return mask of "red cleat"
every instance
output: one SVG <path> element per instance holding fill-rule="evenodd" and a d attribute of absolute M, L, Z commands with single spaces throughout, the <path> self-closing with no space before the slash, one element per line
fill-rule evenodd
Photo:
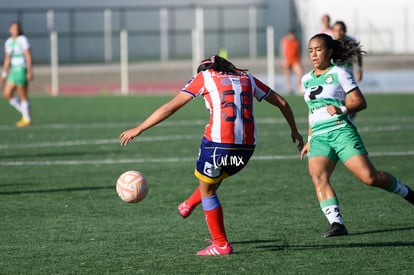
<path fill-rule="evenodd" d="M 185 201 L 178 206 L 178 211 L 179 215 L 181 215 L 184 219 L 191 215 L 191 214 L 193 210 L 193 208 L 192 208 L 186 204 L 186 201 Z"/>

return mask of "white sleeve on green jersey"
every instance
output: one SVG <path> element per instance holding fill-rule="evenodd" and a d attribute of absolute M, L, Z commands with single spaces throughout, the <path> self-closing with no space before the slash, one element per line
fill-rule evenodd
<path fill-rule="evenodd" d="M 30 48 L 30 46 L 29 42 L 26 36 L 22 35 L 21 34 L 18 38 L 18 42 L 22 50 L 23 51 L 28 50 L 26 49 Z"/>
<path fill-rule="evenodd" d="M 11 54 L 11 53 L 13 49 L 13 48 L 11 44 L 12 41 L 11 38 L 8 38 L 5 43 L 4 48 L 6 54 Z"/>
<path fill-rule="evenodd" d="M 356 88 L 358 88 L 358 86 L 353 76 L 343 68 L 337 67 L 338 68 L 337 73 L 338 71 L 338 77 L 339 83 L 344 91 L 346 93 L 347 93 Z"/>

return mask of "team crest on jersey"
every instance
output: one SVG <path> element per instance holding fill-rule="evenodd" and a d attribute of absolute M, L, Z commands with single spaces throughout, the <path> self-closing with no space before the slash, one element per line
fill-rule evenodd
<path fill-rule="evenodd" d="M 333 77 L 331 74 L 327 76 L 325 83 L 328 84 L 334 83 L 333 82 Z"/>
<path fill-rule="evenodd" d="M 230 79 L 226 77 L 222 78 L 221 77 L 220 81 L 223 86 L 226 86 L 231 85 L 232 82 L 231 79 Z"/>

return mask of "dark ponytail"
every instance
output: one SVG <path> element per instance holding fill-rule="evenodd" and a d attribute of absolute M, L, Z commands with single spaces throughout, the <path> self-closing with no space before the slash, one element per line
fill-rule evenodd
<path fill-rule="evenodd" d="M 323 41 L 327 49 L 333 49 L 332 57 L 331 55 L 332 60 L 335 64 L 340 65 L 350 62 L 356 63 L 358 58 L 361 54 L 366 54 L 366 52 L 361 49 L 360 43 L 352 40 L 347 39 L 343 40 L 335 40 L 329 35 L 322 33 L 312 36 L 311 40 L 315 39 L 319 39 Z"/>
<path fill-rule="evenodd" d="M 248 70 L 242 69 L 240 69 L 236 67 L 230 62 L 224 58 L 221 57 L 217 55 L 214 55 L 210 57 L 210 58 L 202 60 L 197 70 L 197 74 L 198 73 L 205 70 L 212 69 L 217 72 L 220 72 L 224 74 L 235 75 L 240 75 L 240 73 Z"/>

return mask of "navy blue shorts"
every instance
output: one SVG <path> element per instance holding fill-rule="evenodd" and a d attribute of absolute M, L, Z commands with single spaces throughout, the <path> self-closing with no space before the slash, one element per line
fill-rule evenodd
<path fill-rule="evenodd" d="M 203 138 L 200 146 L 198 159 L 197 159 L 195 171 L 195 176 L 199 179 L 205 182 L 215 184 L 213 183 L 218 183 L 225 178 L 235 174 L 244 168 L 254 153 L 255 145 L 231 144 L 225 144 L 212 142 L 204 138 Z"/>

